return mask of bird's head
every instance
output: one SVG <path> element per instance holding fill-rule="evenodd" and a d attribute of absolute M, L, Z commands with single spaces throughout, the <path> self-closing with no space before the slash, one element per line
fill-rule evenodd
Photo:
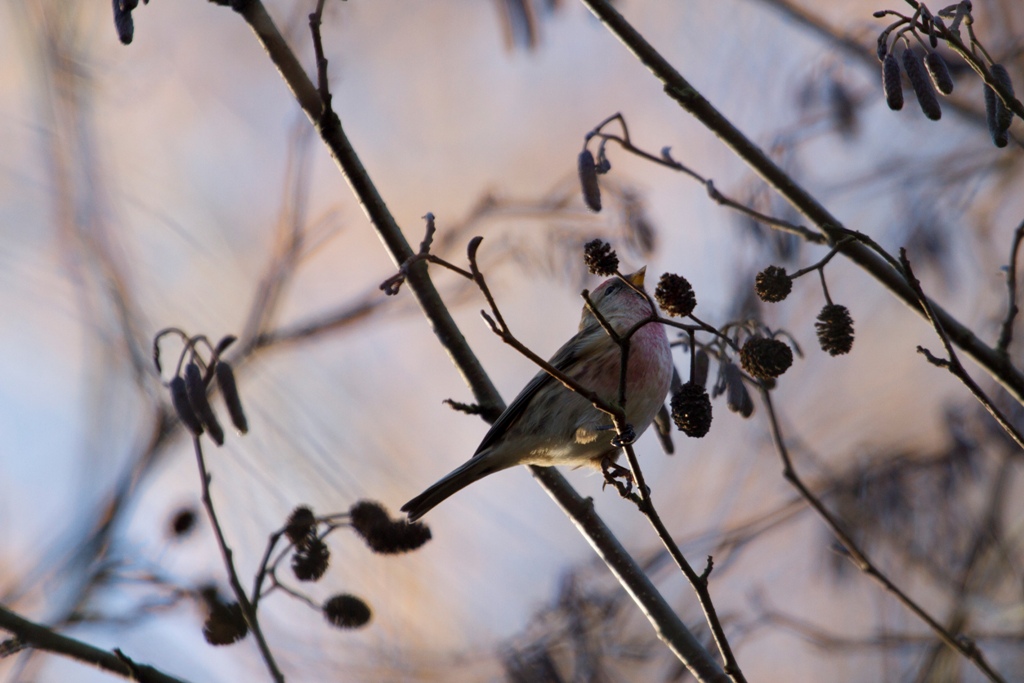
<path fill-rule="evenodd" d="M 591 293 L 590 297 L 598 311 L 618 331 L 623 331 L 650 315 L 652 311 L 648 298 L 642 294 L 645 276 L 646 266 L 629 275 L 616 276 L 605 281 Z M 580 329 L 589 324 L 597 324 L 597 320 L 586 306 L 584 306 Z"/>

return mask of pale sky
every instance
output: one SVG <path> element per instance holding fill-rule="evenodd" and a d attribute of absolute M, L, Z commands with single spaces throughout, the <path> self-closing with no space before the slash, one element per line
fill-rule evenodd
<path fill-rule="evenodd" d="M 379 500 L 392 510 L 472 455 L 487 425 L 441 403 L 473 400 L 406 291 L 387 301 L 376 287 L 395 270 L 331 160 L 243 21 L 228 9 L 203 2 L 153 2 L 136 10 L 134 44 L 119 45 L 106 3 L 66 5 L 41 1 L 0 7 L 0 232 L 0 524 L 0 601 L 41 623 L 60 615 L 78 586 L 66 576 L 26 575 L 59 565 L 125 468 L 146 447 L 155 406 L 168 400 L 147 357 L 153 333 L 172 324 L 213 338 L 242 333 L 282 225 L 298 219 L 308 240 L 275 321 L 285 327 L 367 300 L 380 304 L 366 321 L 319 338 L 260 352 L 238 370 L 251 433 L 208 448 L 214 497 L 247 587 L 270 534 L 300 502 L 323 514 L 343 511 L 360 498 Z M 354 146 L 412 245 L 419 244 L 427 211 L 436 214 L 440 253 L 462 266 L 469 237 L 484 234 L 480 263 L 511 327 L 545 358 L 577 329 L 581 288 L 595 286 L 574 246 L 600 235 L 612 241 L 627 267 L 684 274 L 694 285 L 701 319 L 720 326 L 729 320 L 740 287 L 770 262 L 734 214 L 710 201 L 700 184 L 609 147 L 610 183 L 642 194 L 658 241 L 651 255 L 628 247 L 612 207 L 596 218 L 586 212 L 575 189 L 575 159 L 587 131 L 610 114 L 623 112 L 635 144 L 656 154 L 664 147 L 738 201 L 761 184 L 715 138 L 665 97 L 657 81 L 580 5 L 567 1 L 542 21 L 535 50 L 504 46 L 497 2 L 329 2 L 323 30 L 336 108 Z M 925 265 L 926 286 L 955 314 L 992 341 L 1003 307 L 1001 272 L 1020 199 L 996 205 L 986 167 L 997 159 L 984 131 L 950 114 L 934 125 L 909 106 L 897 114 L 884 108 L 877 73 L 798 29 L 760 2 L 633 2 L 616 5 L 700 91 L 849 224 L 893 250 L 905 241 L 900 193 L 913 194 L 947 151 L 965 143 L 975 167 L 940 208 L 983 236 L 949 235 L 956 285 Z M 406 557 L 376 557 L 345 529 L 331 535 L 332 565 L 323 583 L 305 587 L 316 600 L 349 591 L 369 602 L 375 618 L 360 631 L 334 632 L 306 606 L 277 593 L 260 606 L 264 629 L 290 680 L 503 680 L 498 651 L 525 642 L 529 621 L 556 601 L 570 568 L 594 586 L 616 591 L 584 540 L 524 470 L 516 468 L 476 483 L 426 516 L 435 540 Z M 712 590 L 720 612 L 737 618 L 735 649 L 749 680 L 880 680 L 888 661 L 874 652 L 825 654 L 787 629 L 753 628 L 754 605 L 768 603 L 856 639 L 882 628 L 925 630 L 863 575 L 839 584 L 827 576 L 829 538 L 820 520 L 806 512 L 733 553 L 716 549 L 726 530 L 776 510 L 795 497 L 770 443 L 764 410 L 744 422 L 717 399 L 711 435 L 698 443 L 675 431 L 676 454 L 668 459 L 651 433 L 637 445 L 657 506 L 695 567 L 716 553 Z M 790 330 L 805 352 L 774 393 L 785 430 L 810 482 L 887 449 L 929 449 L 945 442 L 942 407 L 965 390 L 915 353 L 916 344 L 942 348 L 932 332 L 865 275 L 839 258 L 826 272 L 832 299 L 849 306 L 859 333 L 851 356 L 829 359 L 815 344 L 813 319 L 824 302 L 816 275 L 799 281 L 790 300 L 763 311 L 769 325 Z M 227 584 L 208 523 L 181 542 L 168 539 L 168 520 L 181 506 L 198 506 L 198 478 L 190 442 L 181 432 L 142 478 L 117 523 L 111 556 L 128 575 L 155 571 L 174 585 Z M 188 600 L 146 619 L 75 627 L 71 634 L 193 681 L 261 680 L 265 673 L 252 640 L 213 650 L 202 640 L 200 611 Z M 536 370 L 492 335 L 478 315 L 483 299 L 437 267 L 430 273 L 507 402 Z M 648 524 L 593 474 L 571 471 L 569 478 L 640 558 L 658 548 Z M 828 78 L 840 79 L 860 102 L 856 135 L 846 140 L 830 132 L 826 94 Z M 268 7 L 308 68 L 314 60 L 304 18 L 314 3 L 277 2 Z M 123 617 L 160 590 L 120 586 L 95 588 L 87 609 Z M 47 32 L 72 63 L 80 100 L 70 107 L 43 62 Z M 29 669 L 35 682 L 111 680 L 75 662 L 49 657 Z M 663 567 L 651 575 L 696 630 L 704 625 L 679 575 Z M 870 45 L 879 26 L 861 2 L 828 17 Z M 110 291 L 124 292 L 144 379 L 137 383 Z M 473 207 L 488 193 L 519 208 L 464 227 Z M 659 650 L 622 680 L 653 680 L 670 666 Z M 557 216 L 521 206 L 555 194 L 572 199 Z M 634 614 L 623 637 L 650 639 L 650 625 Z M 825 251 L 804 245 L 789 270 L 815 262 Z M 15 657 L 0 662 L 0 679 L 16 671 Z M 758 208 L 782 214 L 778 200 Z"/>

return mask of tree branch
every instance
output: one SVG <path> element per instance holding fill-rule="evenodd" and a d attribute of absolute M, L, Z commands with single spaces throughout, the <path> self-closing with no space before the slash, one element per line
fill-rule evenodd
<path fill-rule="evenodd" d="M 58 633 L 42 625 L 32 622 L 0 605 L 0 629 L 13 633 L 21 646 L 25 646 L 69 657 L 79 661 L 92 664 L 102 669 L 141 683 L 185 683 L 182 679 L 176 678 L 147 665 L 135 663 L 119 650 L 109 651 L 103 650 Z"/>
<path fill-rule="evenodd" d="M 245 0 L 235 5 L 271 58 L 298 102 L 317 130 L 396 266 L 408 261 L 414 253 L 377 190 L 343 131 L 341 123 L 334 112 L 326 109 L 318 91 L 279 32 L 260 0 Z M 591 501 L 580 496 L 554 468 L 530 467 L 532 474 L 567 514 L 648 618 L 658 635 L 700 681 L 723 681 L 727 678 L 714 659 L 691 633 L 593 510 Z M 473 392 L 477 402 L 483 405 L 503 405 L 501 398 L 452 318 L 427 274 L 427 264 L 421 260 L 408 267 L 407 282 L 438 339 Z"/>
<path fill-rule="evenodd" d="M 279 683 L 284 683 L 285 679 L 277 665 L 261 630 L 255 608 L 248 599 L 235 570 L 232 551 L 227 543 L 217 517 L 210 493 L 211 476 L 206 467 L 199 436 L 192 436 L 201 481 L 202 501 L 214 531 L 218 546 L 223 559 L 231 588 L 240 607 L 247 626 L 254 636 L 261 654 L 272 677 Z"/>
<path fill-rule="evenodd" d="M 667 94 L 716 135 L 795 208 L 804 215 L 835 245 L 846 233 L 842 223 L 728 120 L 707 100 L 606 0 L 581 0 L 606 26 L 663 84 Z M 934 302 L 930 302 L 931 307 L 950 340 L 970 356 L 1019 401 L 1024 402 L 1024 374 L 1010 363 L 1007 357 L 987 345 L 971 331 Z M 900 272 L 863 244 L 853 242 L 842 245 L 840 251 L 886 287 L 899 299 L 919 314 L 924 315 L 924 310 L 914 292 Z"/>
<path fill-rule="evenodd" d="M 877 582 L 920 619 L 948 646 L 972 662 L 993 682 L 1005 683 L 1005 679 L 991 667 L 974 641 L 962 634 L 953 634 L 882 572 L 870 559 L 843 527 L 838 519 L 802 480 L 792 463 L 771 398 L 770 392 L 762 387 L 761 392 L 768 416 L 773 443 L 782 462 L 784 476 L 819 515 L 848 554 L 850 559 L 859 569 Z"/>

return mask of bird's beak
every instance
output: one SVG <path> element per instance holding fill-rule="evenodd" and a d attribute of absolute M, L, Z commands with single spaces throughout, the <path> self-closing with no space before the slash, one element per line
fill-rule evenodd
<path fill-rule="evenodd" d="M 634 273 L 623 276 L 630 284 L 639 289 L 643 289 L 644 284 L 646 265 Z"/>

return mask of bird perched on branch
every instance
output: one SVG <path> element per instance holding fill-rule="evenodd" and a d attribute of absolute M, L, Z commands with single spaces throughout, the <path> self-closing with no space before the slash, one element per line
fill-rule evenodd
<path fill-rule="evenodd" d="M 617 458 L 620 448 L 611 443 L 616 435 L 610 416 L 596 409 L 587 398 L 571 390 L 543 370 L 537 374 L 493 424 L 472 458 L 401 507 L 413 522 L 459 490 L 492 473 L 518 465 L 602 467 L 603 461 Z M 653 322 L 639 328 L 630 338 L 625 397 L 626 422 L 633 428 L 636 438 L 645 431 L 663 404 L 671 383 L 672 363 L 669 341 L 662 325 Z M 585 304 L 578 332 L 552 356 L 549 363 L 609 404 L 618 404 L 622 350 Z M 648 298 L 637 291 L 643 288 L 645 268 L 631 274 L 606 280 L 590 294 L 594 307 L 618 335 L 624 335 L 654 312 Z"/>

